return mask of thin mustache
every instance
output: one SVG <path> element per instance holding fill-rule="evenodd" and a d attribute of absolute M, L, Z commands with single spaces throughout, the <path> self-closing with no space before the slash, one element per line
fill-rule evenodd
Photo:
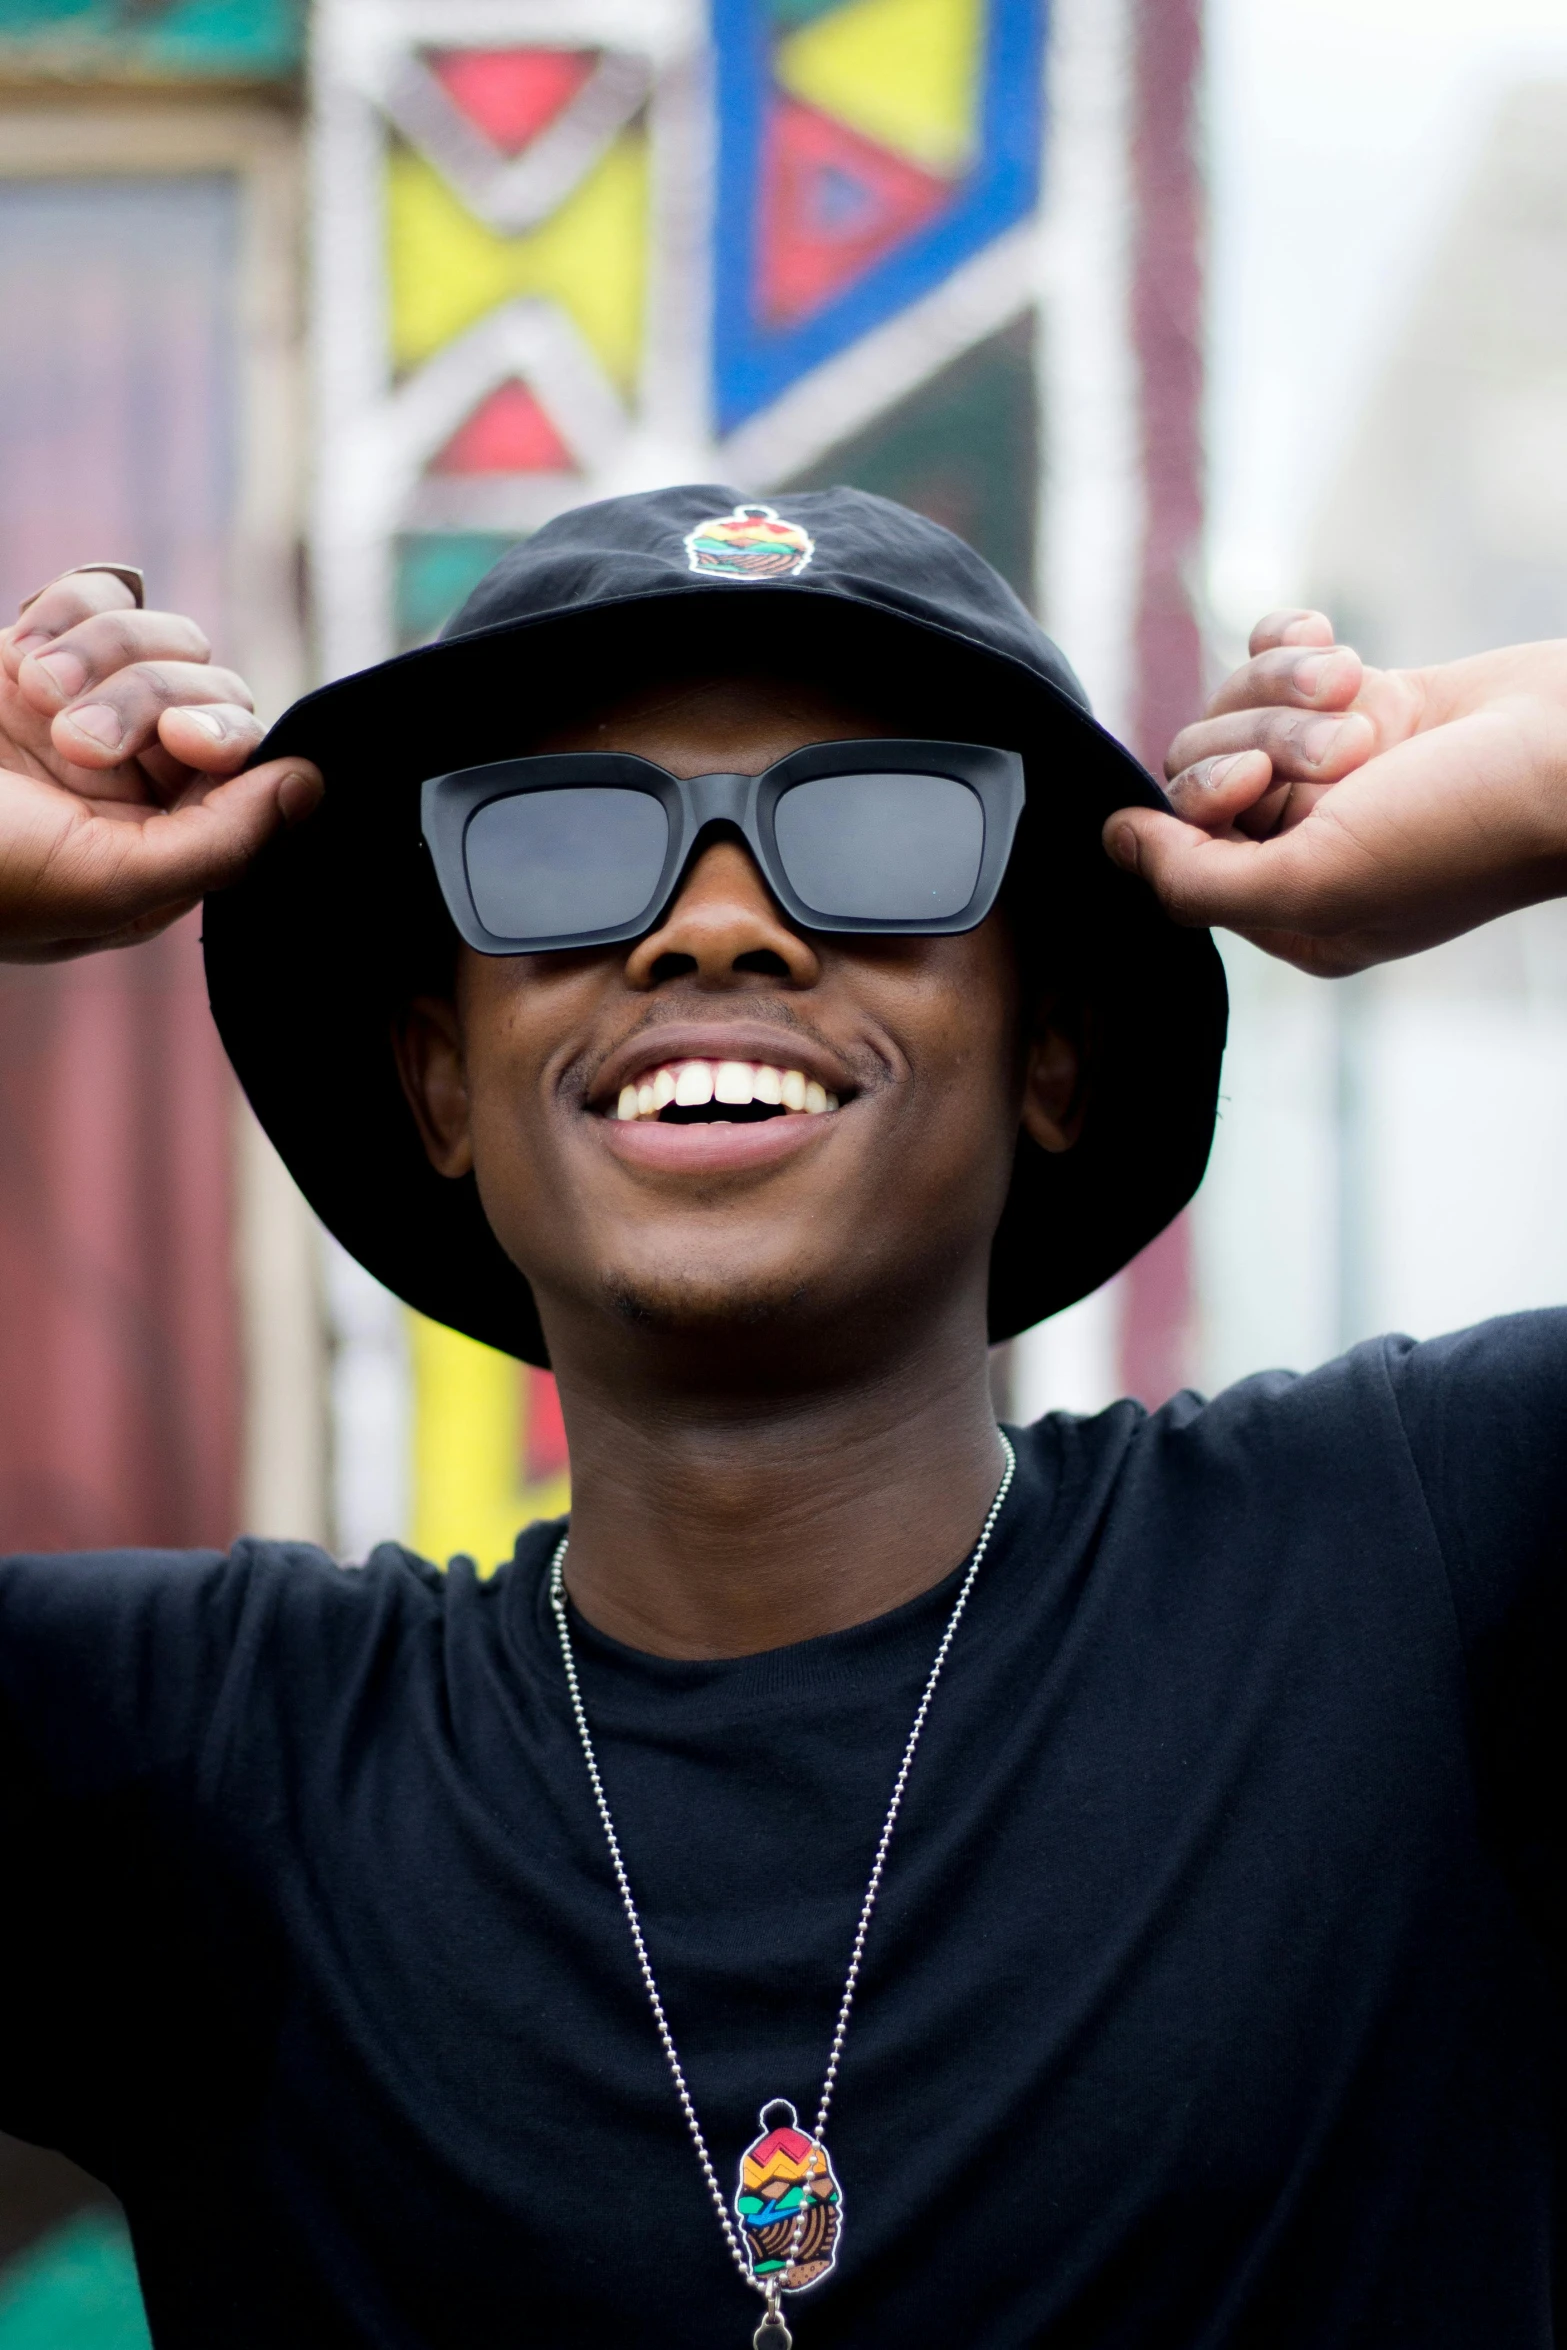
<path fill-rule="evenodd" d="M 580 1064 L 576 1073 L 580 1088 L 580 1099 L 584 1102 L 592 1095 L 600 1073 L 612 1055 L 640 1039 L 654 1034 L 658 1029 L 691 1025 L 692 1008 L 688 1004 L 662 1005 L 649 1012 L 635 1028 L 598 1051 L 590 1063 Z M 854 1067 L 857 1056 L 833 1045 L 790 1007 L 773 1002 L 765 1007 L 747 1003 L 743 1017 L 758 1026 L 765 1025 L 809 1042 L 828 1057 Z M 870 1065 L 882 1074 L 880 1056 L 870 1056 Z M 855 1068 L 856 1082 L 860 1082 L 860 1070 Z M 859 1058 L 865 1058 L 863 1047 Z"/>

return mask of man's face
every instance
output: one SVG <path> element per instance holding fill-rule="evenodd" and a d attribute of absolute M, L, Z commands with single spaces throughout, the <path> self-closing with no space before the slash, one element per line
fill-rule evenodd
<path fill-rule="evenodd" d="M 891 1325 L 955 1316 L 982 1329 L 989 1245 L 1005 1199 L 1021 1117 L 1046 1148 L 1065 1148 L 1072 1135 L 1078 1069 L 1069 1042 L 1021 1003 L 1017 960 L 1000 910 L 964 936 L 837 938 L 792 927 L 739 838 L 710 835 L 657 928 L 628 947 L 500 958 L 461 949 L 454 1002 L 415 1005 L 399 1040 L 404 1077 L 434 1165 L 451 1176 L 474 1170 L 485 1212 L 502 1246 L 532 1283 L 556 1363 L 649 1336 L 692 1339 L 733 1359 L 763 1342 L 777 1368 L 876 1350 Z M 634 752 L 678 775 L 760 771 L 804 744 L 900 732 L 797 683 L 724 677 L 641 694 L 535 748 Z M 752 1102 L 664 1100 L 674 1081 L 683 1095 L 754 1093 Z"/>

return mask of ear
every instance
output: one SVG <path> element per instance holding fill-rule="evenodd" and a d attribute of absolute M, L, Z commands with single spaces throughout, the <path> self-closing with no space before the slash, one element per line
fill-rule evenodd
<path fill-rule="evenodd" d="M 429 1159 L 438 1173 L 457 1179 L 473 1170 L 468 1090 L 459 1021 L 455 1005 L 447 999 L 429 996 L 414 999 L 393 1029 L 392 1042 L 401 1082 Z"/>
<path fill-rule="evenodd" d="M 1073 1148 L 1081 1133 L 1085 1114 L 1084 1052 L 1058 998 L 1046 997 L 1038 1007 L 1027 1049 L 1021 1122 L 1024 1131 L 1041 1148 L 1055 1155 Z"/>

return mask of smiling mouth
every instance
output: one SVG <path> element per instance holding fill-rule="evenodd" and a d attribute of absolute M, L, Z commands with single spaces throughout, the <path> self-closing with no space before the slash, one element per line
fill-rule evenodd
<path fill-rule="evenodd" d="M 654 1121 L 664 1124 L 749 1124 L 797 1116 L 819 1116 L 838 1110 L 840 1098 L 796 1068 L 736 1061 L 682 1060 L 662 1064 L 642 1072 L 636 1081 L 623 1087 L 611 1115 L 620 1122 Z"/>

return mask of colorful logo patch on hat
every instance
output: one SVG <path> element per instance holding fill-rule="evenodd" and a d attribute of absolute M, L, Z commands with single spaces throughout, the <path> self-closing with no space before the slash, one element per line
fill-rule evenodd
<path fill-rule="evenodd" d="M 758 579 L 797 576 L 811 562 L 815 541 L 803 527 L 780 517 L 773 507 L 763 504 L 740 504 L 727 515 L 700 521 L 684 539 L 692 572 L 735 579 Z"/>

